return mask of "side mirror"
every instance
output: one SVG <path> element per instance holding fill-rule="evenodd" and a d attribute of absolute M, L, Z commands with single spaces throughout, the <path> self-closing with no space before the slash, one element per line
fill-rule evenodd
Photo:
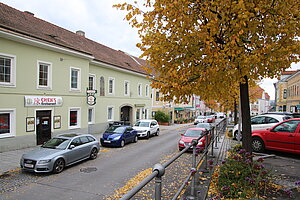
<path fill-rule="evenodd" d="M 71 149 L 75 148 L 75 145 L 71 145 L 70 144 L 69 149 Z"/>

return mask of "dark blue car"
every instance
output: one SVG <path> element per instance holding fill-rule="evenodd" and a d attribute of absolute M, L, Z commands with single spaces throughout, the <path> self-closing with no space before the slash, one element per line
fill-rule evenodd
<path fill-rule="evenodd" d="M 112 125 L 114 126 L 110 126 L 103 134 L 102 138 L 100 138 L 101 145 L 104 146 L 112 146 L 123 147 L 126 143 L 133 142 L 137 142 L 138 140 L 137 131 L 132 128 L 131 126 L 119 125 Z"/>

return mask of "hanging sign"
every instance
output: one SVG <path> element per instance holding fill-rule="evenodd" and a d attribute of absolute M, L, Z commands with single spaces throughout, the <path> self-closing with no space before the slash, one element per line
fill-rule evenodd
<path fill-rule="evenodd" d="M 86 94 L 87 92 L 87 104 L 91 106 L 96 104 L 96 99 L 95 95 L 97 92 L 97 90 L 90 90 L 88 88 Z"/>

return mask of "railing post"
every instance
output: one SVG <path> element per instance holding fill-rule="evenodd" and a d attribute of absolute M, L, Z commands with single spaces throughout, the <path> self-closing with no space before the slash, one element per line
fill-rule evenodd
<path fill-rule="evenodd" d="M 196 140 L 192 140 L 193 149 L 192 162 L 192 166 L 191 171 L 192 175 L 191 188 L 191 192 L 189 196 L 188 195 L 187 199 L 191 200 L 195 199 L 195 189 L 196 181 L 195 177 L 196 169 L 196 148 L 198 141 Z"/>
<path fill-rule="evenodd" d="M 158 163 L 154 165 L 153 170 L 154 171 L 158 171 L 158 173 L 155 179 L 155 200 L 161 200 L 162 183 L 162 178 L 160 178 L 164 175 L 165 171 L 165 167 L 163 166 L 159 163 Z"/>
<path fill-rule="evenodd" d="M 213 152 L 214 146 L 213 148 L 214 142 L 214 130 L 212 130 L 214 129 L 210 130 L 212 134 L 211 135 L 210 141 L 211 143 L 211 156 L 209 157 L 214 158 L 215 157 Z"/>

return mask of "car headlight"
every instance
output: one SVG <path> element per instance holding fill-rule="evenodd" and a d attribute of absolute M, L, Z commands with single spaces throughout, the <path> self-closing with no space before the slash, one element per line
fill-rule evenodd
<path fill-rule="evenodd" d="M 197 145 L 203 145 L 203 142 L 199 141 Z"/>
<path fill-rule="evenodd" d="M 39 159 L 38 164 L 46 164 L 52 161 L 50 160 L 52 159 L 47 159 L 49 160 L 40 160 Z"/>
<path fill-rule="evenodd" d="M 118 140 L 122 137 L 120 136 L 118 136 L 113 139 L 114 140 Z"/>
<path fill-rule="evenodd" d="M 180 140 L 179 142 L 180 144 L 184 144 L 184 142 Z"/>

